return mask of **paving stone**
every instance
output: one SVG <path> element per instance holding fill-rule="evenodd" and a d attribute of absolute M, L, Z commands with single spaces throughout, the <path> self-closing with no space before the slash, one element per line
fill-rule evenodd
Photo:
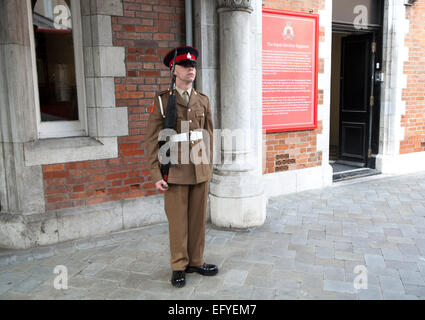
<path fill-rule="evenodd" d="M 417 263 L 411 262 L 400 261 L 396 261 L 386 260 L 386 264 L 387 268 L 395 269 L 399 270 L 418 271 L 418 267 Z"/>
<path fill-rule="evenodd" d="M 403 294 L 405 293 L 403 285 L 399 277 L 380 276 L 380 281 L 381 287 L 384 293 L 387 292 L 393 292 L 391 293 L 398 292 Z"/>
<path fill-rule="evenodd" d="M 224 260 L 221 266 L 222 269 L 226 270 L 237 269 L 246 271 L 251 270 L 251 268 L 258 264 L 244 261 L 237 259 L 229 258 Z M 274 265 L 275 264 L 265 264 L 271 266 L 268 268 L 273 269 Z M 260 263 L 258 265 L 260 266 L 265 265 Z M 262 274 L 261 269 L 259 272 Z M 254 273 L 252 274 L 255 274 L 255 270 Z"/>
<path fill-rule="evenodd" d="M 402 283 L 405 285 L 412 285 L 421 286 L 425 286 L 425 282 L 424 278 L 421 274 L 420 272 L 417 272 L 405 270 L 399 270 L 400 275 Z"/>
<path fill-rule="evenodd" d="M 98 279 L 87 276 L 82 275 L 78 275 L 73 277 L 68 280 L 68 286 L 70 287 L 84 289 L 88 289 L 95 285 L 99 280 Z"/>
<path fill-rule="evenodd" d="M 217 297 L 226 296 L 234 297 L 236 299 L 245 299 L 245 300 L 249 299 L 251 295 L 252 295 L 254 290 L 254 286 L 249 285 L 239 286 L 234 285 L 230 283 L 231 284 L 224 283 L 224 284 L 217 292 Z"/>
<path fill-rule="evenodd" d="M 340 260 L 360 261 L 363 260 L 363 254 L 355 253 L 344 251 L 339 251 L 335 250 L 335 259 Z"/>
<path fill-rule="evenodd" d="M 295 261 L 294 266 L 295 266 L 295 270 L 306 273 L 315 274 L 323 274 L 323 271 L 324 267 L 319 265 L 314 265 L 306 263 L 298 262 Z"/>
<path fill-rule="evenodd" d="M 87 259 L 88 262 L 92 264 L 97 263 L 95 264 L 112 265 L 118 258 L 118 256 L 117 255 L 107 254 L 108 255 L 102 254 L 96 254 Z"/>
<path fill-rule="evenodd" d="M 384 258 L 380 255 L 365 254 L 364 256 L 366 264 L 367 267 L 376 268 L 385 268 L 386 266 Z"/>
<path fill-rule="evenodd" d="M 420 260 L 422 261 L 418 262 L 418 264 L 417 264 L 419 268 L 419 270 L 424 278 L 425 278 L 425 261 Z"/>
<path fill-rule="evenodd" d="M 107 264 L 97 263 L 90 263 L 89 265 L 78 273 L 78 275 L 87 276 L 93 276 L 95 275 L 106 268 L 107 266 Z"/>
<path fill-rule="evenodd" d="M 353 248 L 352 246 L 351 239 L 343 239 L 343 241 L 335 241 L 334 244 L 335 251 L 338 251 L 343 252 L 341 251 L 348 252 L 352 252 Z"/>
<path fill-rule="evenodd" d="M 146 294 L 141 291 L 133 289 L 123 288 L 118 288 L 112 292 L 108 297 L 108 299 L 115 300 L 145 300 L 146 298 Z"/>
<path fill-rule="evenodd" d="M 420 255 L 420 251 L 418 249 L 415 244 L 406 244 L 400 243 L 399 242 L 398 247 L 400 251 L 403 255 L 415 255 L 419 256 Z"/>
<path fill-rule="evenodd" d="M 298 262 L 309 264 L 314 264 L 315 260 L 315 255 L 314 253 L 298 252 L 297 253 L 295 257 L 295 261 Z"/>
<path fill-rule="evenodd" d="M 411 285 L 406 284 L 405 286 L 405 290 L 406 294 L 416 296 L 420 299 L 423 300 L 425 299 L 425 286 L 421 286 Z"/>
<path fill-rule="evenodd" d="M 265 276 L 261 277 L 249 275 L 248 276 L 245 281 L 245 285 L 250 286 L 256 287 L 271 288 L 276 288 L 278 284 L 275 280 Z"/>
<path fill-rule="evenodd" d="M 282 300 L 293 300 L 298 298 L 299 296 L 299 291 L 302 289 L 297 288 L 285 287 L 281 287 L 275 290 L 275 298 L 273 299 Z"/>
<path fill-rule="evenodd" d="M 126 279 L 121 282 L 119 286 L 129 289 L 137 289 L 143 286 L 144 282 L 148 280 L 153 280 L 157 279 L 158 281 L 165 280 L 162 282 L 167 282 L 171 279 L 171 275 L 169 272 L 167 277 L 166 278 L 162 277 L 161 278 L 151 277 L 146 275 L 135 273 L 129 273 L 129 274 Z"/>
<path fill-rule="evenodd" d="M 324 280 L 331 280 L 344 281 L 345 277 L 345 270 L 344 268 L 332 267 L 325 267 L 324 270 Z"/>
<path fill-rule="evenodd" d="M 411 239 L 406 237 L 400 236 L 394 237 L 396 236 L 388 236 L 387 239 L 390 242 L 394 242 L 398 244 L 408 244 L 413 245 L 416 243 Z"/>
<path fill-rule="evenodd" d="M 53 285 L 43 285 L 36 288 L 32 293 L 35 299 L 40 299 L 45 300 L 43 299 L 54 300 L 72 300 L 83 299 L 88 296 L 89 292 L 84 289 L 67 287 L 69 288 L 60 290 L 54 288 Z"/>
<path fill-rule="evenodd" d="M 398 291 L 384 291 L 383 295 L 383 299 L 386 300 L 418 300 L 418 297 L 413 295 L 409 295 L 403 294 Z"/>
<path fill-rule="evenodd" d="M 316 247 L 315 253 L 316 251 L 316 257 L 327 259 L 331 259 L 334 258 L 334 249 L 331 247 Z"/>
<path fill-rule="evenodd" d="M 258 287 L 254 287 L 251 295 L 249 299 L 252 300 L 272 300 L 276 298 L 277 296 L 277 289 L 263 288 Z"/>
<path fill-rule="evenodd" d="M 33 298 L 33 296 L 27 294 L 19 293 L 11 291 L 9 291 L 1 295 L 0 296 L 0 300 L 32 300 Z"/>
<path fill-rule="evenodd" d="M 330 291 L 344 293 L 354 294 L 357 292 L 352 282 L 348 282 L 332 280 L 323 280 L 324 284 L 323 289 L 325 291 Z"/>
<path fill-rule="evenodd" d="M 71 260 L 69 256 L 59 255 L 55 255 L 49 258 L 43 259 L 37 262 L 38 265 L 42 266 L 51 267 L 53 268 L 58 265 L 66 265 L 67 261 Z"/>
<path fill-rule="evenodd" d="M 324 231 L 313 230 L 309 230 L 308 235 L 308 239 L 317 240 L 324 240 L 326 239 L 326 235 Z"/>
<path fill-rule="evenodd" d="M 70 259 L 71 260 L 68 260 L 65 266 L 67 268 L 68 272 L 68 276 L 71 277 L 77 274 L 83 270 L 89 265 L 91 264 L 86 261 L 82 261 Z M 53 272 L 53 268 L 52 271 L 50 272 Z"/>
<path fill-rule="evenodd" d="M 126 270 L 139 273 L 148 274 L 148 275 L 153 273 L 157 268 L 158 264 L 157 263 L 147 262 L 144 260 L 137 260 L 132 262 L 131 262 L 126 269 Z"/>
<path fill-rule="evenodd" d="M 404 261 L 403 255 L 401 254 L 400 250 L 396 249 L 381 248 L 385 260 L 389 260 Z"/>
<path fill-rule="evenodd" d="M 227 272 L 224 277 L 224 283 L 228 284 L 232 284 L 238 286 L 242 286 L 244 283 L 248 275 L 248 271 L 234 269 L 227 271 Z"/>
<path fill-rule="evenodd" d="M 0 283 L 0 296 L 4 294 L 14 287 L 14 284 L 11 282 L 6 282 L 4 283 Z"/>
<path fill-rule="evenodd" d="M 0 283 L 17 283 L 29 277 L 29 276 L 24 273 L 18 272 L 8 272 L 0 274 Z"/>
<path fill-rule="evenodd" d="M 171 271 L 169 266 L 168 223 L 55 245 L 24 250 L 0 250 L 0 299 L 93 299 L 220 299 L 224 300 L 255 299 L 359 299 L 364 300 L 387 299 L 425 299 L 425 173 L 406 176 L 382 177 L 336 184 L 329 188 L 271 198 L 267 206 L 268 212 L 265 224 L 261 227 L 241 232 L 214 229 L 212 225 L 207 225 L 205 261 L 219 265 L 220 273 L 215 277 L 203 277 L 197 274 L 188 274 L 186 288 L 176 289 L 170 285 Z M 53 288 L 54 268 L 57 264 L 67 266 L 69 278 L 69 290 L 59 291 Z M 368 289 L 354 289 L 353 281 L 358 276 L 353 269 L 359 265 L 367 267 Z"/>
<path fill-rule="evenodd" d="M 368 288 L 366 289 L 360 289 L 358 292 L 359 301 L 360 300 L 381 300 L 383 299 L 381 291 L 379 286 L 377 285 L 371 286 L 373 285 L 368 285 Z"/>
<path fill-rule="evenodd" d="M 39 286 L 43 284 L 43 280 L 39 279 L 27 279 L 23 281 L 19 284 L 20 285 L 15 286 L 12 291 L 16 293 L 27 294 L 29 295 L 30 294 Z"/>
<path fill-rule="evenodd" d="M 27 261 L 29 262 L 23 262 L 6 266 L 0 268 L 0 274 L 8 272 L 13 272 L 24 273 L 26 272 L 35 266 L 38 265 L 37 262 L 31 261 Z"/>
<path fill-rule="evenodd" d="M 128 277 L 130 273 L 128 271 L 118 270 L 106 268 L 96 273 L 93 277 L 98 279 L 114 281 L 120 282 L 124 282 Z"/>
<path fill-rule="evenodd" d="M 135 257 L 131 258 L 132 257 L 119 257 L 118 259 L 114 260 L 114 261 L 110 266 L 111 268 L 116 269 L 128 270 L 130 264 L 135 261 Z"/>

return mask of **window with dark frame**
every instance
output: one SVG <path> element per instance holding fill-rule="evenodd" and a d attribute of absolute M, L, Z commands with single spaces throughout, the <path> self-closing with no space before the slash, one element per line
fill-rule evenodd
<path fill-rule="evenodd" d="M 72 19 L 71 14 L 71 0 L 31 0 L 35 45 L 35 49 L 40 107 L 40 117 L 42 122 L 65 121 L 79 121 L 77 89 Z"/>

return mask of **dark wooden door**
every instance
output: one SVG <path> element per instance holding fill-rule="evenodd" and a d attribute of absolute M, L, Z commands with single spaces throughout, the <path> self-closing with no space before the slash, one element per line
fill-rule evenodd
<path fill-rule="evenodd" d="M 340 137 L 339 162 L 348 162 L 359 166 L 363 166 L 367 164 L 368 156 L 368 145 L 370 133 L 370 118 L 371 104 L 373 105 L 372 91 L 373 53 L 373 35 L 356 35 L 348 36 L 342 39 L 341 81 L 340 104 Z"/>

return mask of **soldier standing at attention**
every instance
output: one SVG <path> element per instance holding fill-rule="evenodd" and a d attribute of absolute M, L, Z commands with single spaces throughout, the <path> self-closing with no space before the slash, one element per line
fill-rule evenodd
<path fill-rule="evenodd" d="M 203 258 L 205 241 L 206 208 L 208 192 L 208 181 L 212 176 L 213 142 L 213 129 L 212 116 L 208 97 L 201 93 L 194 90 L 192 86 L 196 76 L 196 62 L 199 53 L 194 47 L 179 47 L 169 52 L 164 59 L 164 64 L 174 72 L 175 78 L 175 89 L 163 91 L 156 95 L 154 99 L 154 104 L 148 120 L 147 143 L 148 160 L 153 181 L 157 190 L 164 192 L 164 208 L 169 224 L 169 233 L 172 275 L 171 284 L 177 287 L 183 287 L 185 283 L 185 273 L 191 273 L 196 272 L 205 276 L 212 276 L 218 274 L 218 268 L 214 265 L 206 264 Z M 164 173 L 161 163 L 158 156 L 160 148 L 158 138 L 168 115 L 168 109 L 176 108 L 175 134 L 169 138 L 169 143 L 174 143 L 178 145 L 178 163 L 170 165 Z M 183 150 L 187 150 L 190 154 L 185 156 Z M 202 161 L 193 161 L 193 158 L 202 159 Z"/>

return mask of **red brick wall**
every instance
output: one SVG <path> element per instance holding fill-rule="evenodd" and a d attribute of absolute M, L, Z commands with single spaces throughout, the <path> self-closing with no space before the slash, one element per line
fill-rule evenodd
<path fill-rule="evenodd" d="M 129 136 L 118 138 L 119 148 L 119 158 L 113 159 L 49 165 L 43 167 L 46 204 L 47 210 L 84 206 L 98 203 L 152 195 L 156 192 L 147 167 L 144 141 L 147 127 L 148 112 L 152 106 L 155 92 L 168 88 L 169 80 L 169 72 L 162 62 L 162 58 L 171 48 L 185 44 L 185 31 L 184 0 L 124 0 L 124 17 L 112 17 L 113 42 L 114 46 L 122 46 L 126 48 L 126 58 L 127 76 L 122 78 L 115 78 L 116 98 L 117 107 L 128 107 Z"/>
<path fill-rule="evenodd" d="M 407 17 L 410 21 L 410 29 L 405 42 L 407 47 L 409 47 L 409 61 L 405 63 L 404 70 L 407 75 L 407 89 L 404 90 L 402 98 L 406 103 L 406 112 L 402 119 L 401 124 L 405 129 L 405 140 L 400 143 L 400 153 L 403 154 L 415 152 L 425 151 L 425 1 L 418 1 L 412 6 L 407 8 Z"/>
<path fill-rule="evenodd" d="M 266 156 L 263 165 L 263 173 L 265 174 L 283 171 L 296 170 L 311 167 L 320 166 L 322 162 L 322 152 L 317 151 L 317 135 L 322 132 L 322 122 L 318 120 L 318 128 L 314 130 L 292 132 L 270 133 L 263 136 L 263 145 L 265 149 Z M 324 9 L 324 0 L 311 1 L 305 0 L 301 1 L 283 0 L 263 0 L 263 7 L 266 8 L 305 12 L 317 14 L 319 10 Z M 323 104 L 323 90 L 319 87 L 318 105 Z M 321 58 L 319 61 L 319 73 L 323 73 L 324 69 L 324 63 Z M 320 41 L 324 41 L 324 30 L 320 29 Z"/>

